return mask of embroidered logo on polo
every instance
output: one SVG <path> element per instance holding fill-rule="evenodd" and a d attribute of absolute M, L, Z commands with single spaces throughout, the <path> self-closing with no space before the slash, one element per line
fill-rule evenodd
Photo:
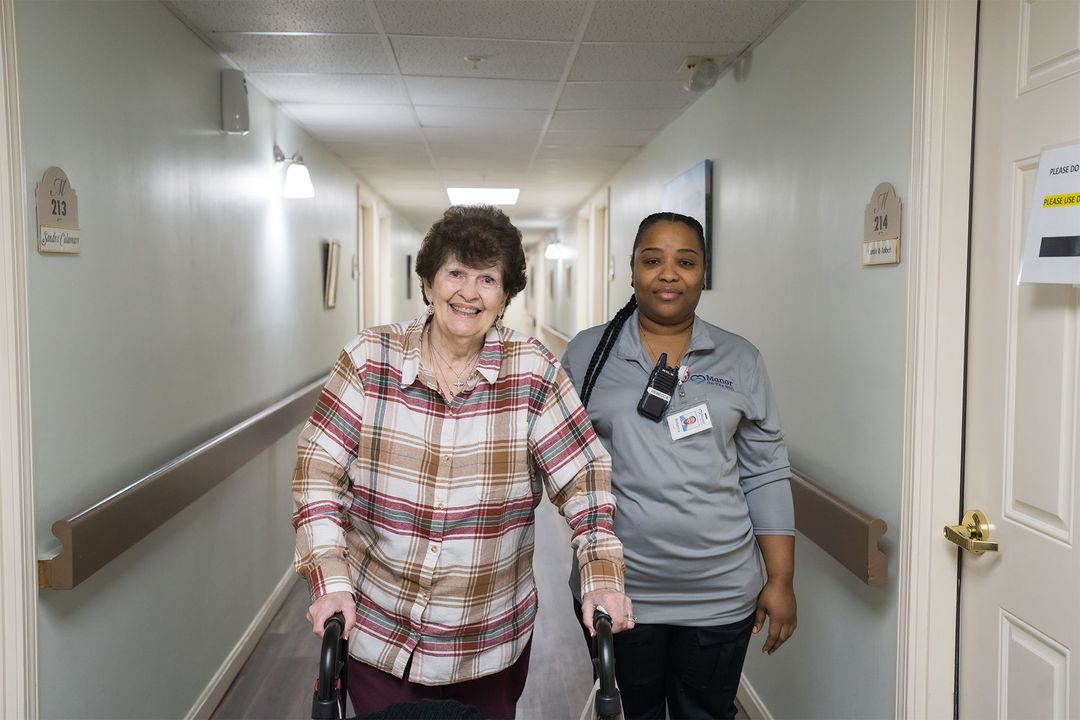
<path fill-rule="evenodd" d="M 705 374 L 691 374 L 689 378 L 692 381 L 699 384 L 703 383 L 720 387 L 730 390 L 734 390 L 734 382 L 728 379 Z"/>

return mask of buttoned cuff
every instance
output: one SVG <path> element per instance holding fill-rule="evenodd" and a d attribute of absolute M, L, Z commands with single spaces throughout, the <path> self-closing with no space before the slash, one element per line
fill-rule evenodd
<path fill-rule="evenodd" d="M 586 593 L 597 591 L 611 591 L 624 592 L 624 565 L 621 559 L 617 561 L 608 559 L 595 559 L 584 563 L 580 566 L 581 588 L 582 596 Z"/>

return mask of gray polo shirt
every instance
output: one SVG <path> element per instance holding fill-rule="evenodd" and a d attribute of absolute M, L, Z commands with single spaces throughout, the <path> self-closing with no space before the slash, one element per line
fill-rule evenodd
<path fill-rule="evenodd" d="M 696 317 L 685 362 L 691 373 L 672 398 L 667 414 L 686 413 L 705 405 L 712 428 L 674 439 L 667 420 L 655 423 L 635 411 L 652 367 L 638 332 L 638 312 L 627 319 L 593 390 L 588 408 L 590 418 L 613 463 L 613 488 L 618 503 L 614 530 L 624 545 L 627 594 L 631 597 L 639 622 L 702 626 L 728 624 L 743 620 L 753 612 L 765 578 L 754 534 L 794 535 L 794 518 L 789 481 L 790 466 L 763 359 L 752 343 Z M 603 333 L 604 325 L 581 332 L 568 346 L 562 362 L 579 392 L 592 354 Z M 575 570 L 569 586 L 579 588 Z"/>

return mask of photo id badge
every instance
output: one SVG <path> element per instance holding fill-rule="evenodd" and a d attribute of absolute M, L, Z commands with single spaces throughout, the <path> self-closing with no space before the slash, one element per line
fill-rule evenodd
<path fill-rule="evenodd" d="M 671 436 L 674 441 L 711 429 L 712 425 L 706 402 L 696 406 L 675 412 L 667 416 L 667 421 Z"/>

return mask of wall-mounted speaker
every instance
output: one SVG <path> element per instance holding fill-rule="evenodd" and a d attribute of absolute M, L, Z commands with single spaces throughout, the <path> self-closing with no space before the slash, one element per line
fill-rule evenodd
<path fill-rule="evenodd" d="M 249 123 L 248 95 L 245 76 L 242 71 L 231 69 L 221 70 L 221 93 L 222 131 L 228 134 L 247 134 L 250 128 Z"/>

